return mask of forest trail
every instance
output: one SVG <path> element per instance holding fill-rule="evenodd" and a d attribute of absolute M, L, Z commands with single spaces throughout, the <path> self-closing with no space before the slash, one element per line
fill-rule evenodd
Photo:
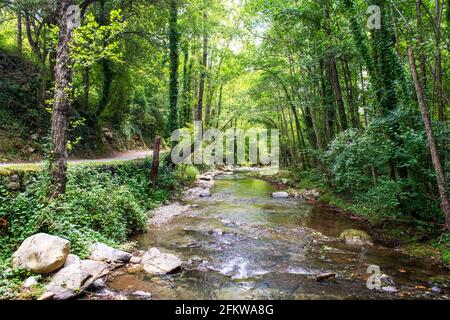
<path fill-rule="evenodd" d="M 94 162 L 97 163 L 109 162 L 120 161 L 127 161 L 143 159 L 147 157 L 152 155 L 153 150 L 126 150 L 128 151 L 114 152 L 111 156 L 103 158 L 83 159 L 70 159 L 68 162 L 71 164 L 77 164 Z M 31 165 L 41 165 L 44 161 L 40 161 L 36 162 L 20 162 L 0 163 L 0 167 L 22 166 Z"/>

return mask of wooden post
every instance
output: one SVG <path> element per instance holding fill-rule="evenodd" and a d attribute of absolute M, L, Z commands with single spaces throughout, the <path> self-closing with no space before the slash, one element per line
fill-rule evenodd
<path fill-rule="evenodd" d="M 154 190 L 156 188 L 156 184 L 158 173 L 159 163 L 160 143 L 161 139 L 159 135 L 155 137 L 153 155 L 152 163 L 151 178 L 152 184 Z"/>

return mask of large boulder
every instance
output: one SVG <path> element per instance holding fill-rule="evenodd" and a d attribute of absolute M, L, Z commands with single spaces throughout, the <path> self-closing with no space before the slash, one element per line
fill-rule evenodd
<path fill-rule="evenodd" d="M 179 258 L 172 254 L 161 253 L 158 249 L 152 248 L 143 255 L 141 263 L 145 271 L 146 272 L 152 275 L 163 275 L 172 272 L 181 267 L 182 262 Z"/>
<path fill-rule="evenodd" d="M 70 244 L 68 240 L 55 236 L 49 235 L 44 233 L 40 233 L 30 237 L 25 240 L 13 255 L 13 267 L 26 269 L 41 274 L 49 274 L 61 268 L 64 264 L 70 249 Z"/>
<path fill-rule="evenodd" d="M 58 271 L 52 278 L 50 282 L 46 287 L 47 291 L 54 293 L 53 298 L 55 300 L 63 300 L 71 298 L 80 294 L 92 284 L 96 280 L 108 273 L 108 268 L 106 263 L 100 261 L 86 260 L 82 260 L 72 264 Z"/>
<path fill-rule="evenodd" d="M 353 229 L 350 229 L 346 230 L 341 233 L 339 238 L 343 241 L 348 245 L 363 246 L 367 245 L 372 246 L 373 242 L 370 236 L 365 232 L 360 230 Z"/>
<path fill-rule="evenodd" d="M 64 266 L 65 267 L 66 267 L 72 264 L 77 263 L 81 261 L 81 257 L 80 259 L 78 256 L 73 254 L 69 254 L 66 259 Z"/>
<path fill-rule="evenodd" d="M 128 262 L 132 256 L 131 254 L 108 246 L 102 243 L 98 242 L 90 245 L 90 259 L 99 261 L 118 262 Z"/>

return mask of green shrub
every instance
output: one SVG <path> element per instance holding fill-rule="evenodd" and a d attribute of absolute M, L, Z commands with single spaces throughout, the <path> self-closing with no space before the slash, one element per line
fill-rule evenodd
<path fill-rule="evenodd" d="M 149 180 L 151 164 L 151 160 L 147 159 L 143 161 L 135 161 L 106 164 L 79 165 L 70 168 L 68 174 L 68 183 L 65 195 L 48 203 L 45 194 L 46 185 L 48 180 L 44 174 L 34 173 L 22 173 L 22 190 L 18 192 L 10 192 L 7 187 L 8 177 L 0 175 L 0 217 L 8 222 L 8 228 L 0 237 L 1 260 L 6 260 L 25 238 L 38 232 L 46 232 L 66 238 L 71 242 L 72 252 L 83 257 L 87 255 L 87 246 L 94 241 L 100 241 L 116 247 L 134 233 L 144 230 L 148 211 L 169 198 L 172 191 L 185 182 L 191 183 L 198 172 L 194 167 L 180 167 L 173 171 L 163 167 L 159 171 L 157 190 L 153 190 Z"/>

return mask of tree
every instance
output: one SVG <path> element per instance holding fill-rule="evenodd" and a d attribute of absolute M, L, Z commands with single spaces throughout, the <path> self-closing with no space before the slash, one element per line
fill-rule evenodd
<path fill-rule="evenodd" d="M 170 61 L 169 91 L 169 117 L 168 126 L 169 134 L 178 128 L 178 111 L 177 107 L 178 99 L 178 77 L 179 55 L 179 50 L 178 46 L 179 40 L 179 35 L 177 25 L 178 15 L 178 11 L 177 0 L 169 0 L 169 39 Z"/>
<path fill-rule="evenodd" d="M 60 0 L 57 9 L 59 30 L 58 41 L 58 46 L 56 62 L 54 73 L 55 81 L 55 87 L 54 100 L 51 131 L 52 137 L 52 145 L 50 169 L 51 181 L 48 192 L 49 197 L 52 198 L 65 192 L 67 181 L 67 160 L 68 156 L 67 147 L 67 133 L 69 118 L 69 110 L 71 99 L 70 99 L 72 75 L 72 62 L 69 51 L 72 34 L 72 30 L 69 28 L 68 9 L 75 2 L 72 0 Z"/>
<path fill-rule="evenodd" d="M 408 48 L 408 54 L 411 71 L 419 105 L 428 140 L 432 161 L 437 177 L 436 176 L 441 202 L 441 207 L 444 214 L 448 231 L 450 232 L 450 206 L 444 171 L 440 161 L 439 155 L 434 136 L 431 122 L 425 100 L 421 83 L 420 83 L 416 67 L 416 64 L 413 50 L 410 45 Z"/>

